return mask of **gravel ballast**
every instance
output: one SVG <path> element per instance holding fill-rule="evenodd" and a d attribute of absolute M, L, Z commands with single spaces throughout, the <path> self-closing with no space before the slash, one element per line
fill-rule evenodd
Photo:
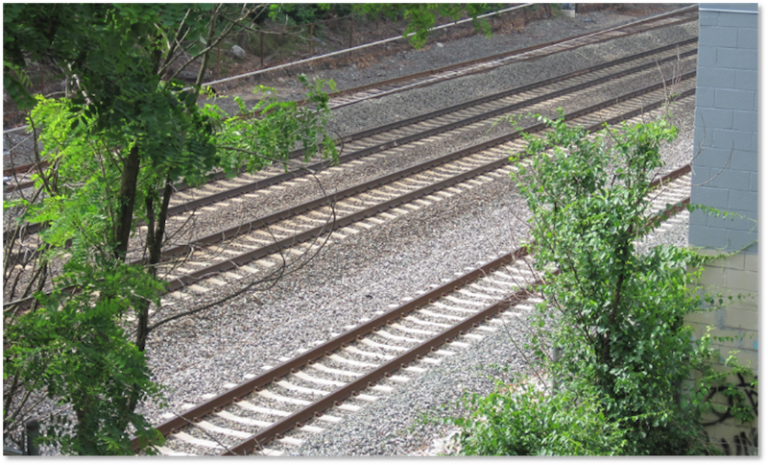
<path fill-rule="evenodd" d="M 252 290 L 198 315 L 173 322 L 150 334 L 147 353 L 154 380 L 167 387 L 168 409 L 146 402 L 139 409 L 154 425 L 162 421 L 161 414 L 181 410 L 184 403 L 200 403 L 204 394 L 221 393 L 225 383 L 241 383 L 245 374 L 259 374 L 263 365 L 278 365 L 280 357 L 291 357 L 314 342 L 328 340 L 333 332 L 342 333 L 345 325 L 354 324 L 430 287 L 517 247 L 525 233 L 526 209 L 508 179 L 503 177 L 368 230 L 360 227 L 361 232 L 324 248 L 309 265 L 279 281 L 271 290 Z M 445 427 L 421 423 L 420 417 L 435 414 L 443 404 L 452 404 L 465 392 L 489 393 L 499 372 L 494 366 L 509 366 L 515 370 L 527 370 L 524 360 L 508 342 L 525 328 L 510 325 L 450 357 L 423 375 L 416 376 L 407 384 L 322 434 L 305 434 L 306 443 L 299 447 L 283 447 L 288 455 L 314 456 L 387 455 L 428 455 L 441 451 L 431 446 L 448 432 Z M 442 83 L 344 107 L 334 112 L 333 130 L 347 134 L 459 102 L 653 48 L 694 36 L 698 26 L 694 23 L 621 39 Z M 681 130 L 677 141 L 665 147 L 664 154 L 670 170 L 690 162 L 692 152 L 694 103 L 691 97 L 673 109 L 673 120 Z M 481 37 L 472 37 L 415 53 L 445 54 L 459 61 L 508 50 L 510 38 L 499 37 L 486 42 L 495 48 L 474 55 L 472 41 L 486 41 Z M 558 38 L 547 30 L 559 31 L 554 22 L 548 26 L 532 23 L 524 34 L 515 34 L 515 41 L 529 35 L 534 43 Z M 604 27 L 635 19 L 612 14 L 611 21 L 603 21 L 597 12 L 579 19 L 584 25 Z M 687 221 L 658 238 L 681 245 L 687 245 Z M 408 66 L 408 74 L 419 71 L 416 63 L 444 66 L 423 58 L 409 58 L 393 58 Z M 209 302 L 237 287 L 232 284 L 202 296 L 194 304 Z M 475 133 L 452 149 L 480 140 Z M 377 80 L 396 77 L 397 73 L 381 76 L 373 66 Z M 324 77 L 348 81 L 324 71 Z M 345 173 L 335 186 L 353 177 Z M 352 77 L 360 70 L 346 70 Z"/>
<path fill-rule="evenodd" d="M 343 326 L 374 315 L 376 310 L 387 310 L 389 304 L 398 304 L 403 296 L 413 296 L 441 281 L 515 247 L 524 233 L 522 202 L 505 178 L 489 183 L 330 246 L 313 262 L 300 272 L 283 280 L 271 291 L 237 298 L 232 303 L 195 318 L 192 331 L 173 323 L 156 334 L 149 341 L 151 366 L 158 380 L 176 391 L 168 394 L 172 405 L 178 412 L 182 403 L 199 403 L 203 394 L 223 391 L 222 383 L 239 382 L 245 373 L 258 373 L 261 365 L 276 365 L 278 356 L 291 356 L 315 340 L 328 340 L 331 332 L 343 332 Z M 488 392 L 494 382 L 486 376 L 498 373 L 489 366 L 497 365 L 523 369 L 523 361 L 509 343 L 510 335 L 500 331 L 472 347 L 446 359 L 441 365 L 414 379 L 396 393 L 354 415 L 322 435 L 307 435 L 308 442 L 299 448 L 287 448 L 286 453 L 300 455 L 399 455 L 415 453 L 431 444 L 444 429 L 420 423 L 421 416 L 453 402 L 463 392 Z M 671 166 L 678 166 L 690 159 L 692 131 L 684 129 L 678 141 L 665 149 L 665 156 Z M 663 235 L 662 239 L 675 238 L 677 245 L 687 244 L 687 223 Z M 674 112 L 682 123 L 691 117 L 693 103 L 689 100 Z M 146 413 L 155 419 L 160 412 L 146 405 Z"/>
<path fill-rule="evenodd" d="M 381 403 L 373 405 L 327 433 L 313 438 L 299 448 L 285 450 L 290 455 L 326 456 L 373 455 L 435 455 L 449 452 L 447 439 L 455 429 L 426 420 L 461 413 L 455 402 L 467 393 L 487 394 L 493 389 L 496 378 L 505 379 L 509 376 L 500 369 L 507 366 L 512 372 L 523 373 L 529 371 L 526 359 L 517 348 L 528 330 L 522 317 L 516 324 L 507 324 L 503 328 L 451 357 L 446 357 L 440 365 L 413 380 Z M 642 244 L 641 251 L 658 244 L 671 244 L 687 247 L 688 216 L 683 212 L 682 220 L 667 231 L 650 237 Z M 682 130 L 677 142 L 665 148 L 664 155 L 669 167 L 685 164 L 684 159 L 690 160 L 692 131 Z M 484 234 L 500 237 L 504 234 L 491 219 L 509 215 L 511 211 L 497 210 L 487 216 L 487 209 L 481 227 Z M 479 218 L 466 219 L 453 230 L 471 231 Z M 506 195 L 501 195 L 497 198 L 503 202 L 519 202 L 519 197 L 511 191 Z M 482 240 L 470 248 L 483 250 Z M 693 109 L 691 104 L 679 108 L 680 112 Z M 473 198 L 466 205 L 476 205 L 481 199 Z M 515 223 L 515 219 L 508 216 L 505 224 Z M 452 253 L 446 260 L 450 263 L 454 257 Z M 471 266 L 471 258 L 467 257 L 465 263 Z M 444 243 L 437 238 L 429 241 Z M 499 241 L 500 246 L 506 241 Z"/>
<path fill-rule="evenodd" d="M 343 134 L 352 133 L 384 124 L 394 120 L 414 116 L 439 107 L 462 102 L 551 77 L 562 75 L 600 63 L 620 58 L 694 37 L 698 34 L 698 24 L 694 23 L 651 31 L 637 35 L 586 46 L 533 60 L 506 65 L 481 74 L 465 76 L 437 83 L 428 87 L 409 90 L 361 102 L 335 110 L 331 128 Z"/>

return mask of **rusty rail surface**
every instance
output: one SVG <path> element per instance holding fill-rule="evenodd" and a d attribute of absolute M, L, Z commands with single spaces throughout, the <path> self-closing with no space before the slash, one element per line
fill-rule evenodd
<path fill-rule="evenodd" d="M 480 105 L 586 74 L 660 53 L 696 42 L 699 38 L 696 37 L 637 54 L 533 83 L 433 111 L 339 138 L 336 144 L 348 143 L 382 133 Z M 374 153 L 464 126 L 508 112 L 527 105 L 531 105 L 587 87 L 594 86 L 639 72 L 664 63 L 696 54 L 696 49 L 683 54 L 640 65 L 585 83 L 524 101 L 433 128 L 341 155 L 338 162 L 346 162 L 358 159 Z M 302 173 L 318 171 L 331 166 L 332 162 L 328 160 L 317 162 L 270 177 L 170 207 L 168 211 L 168 217 L 247 193 L 272 186 L 291 179 Z M 232 174 L 221 171 L 206 176 L 206 183 L 225 179 Z M 32 181 L 6 187 L 5 193 L 33 186 Z M 289 159 L 297 159 L 304 155 L 304 149 L 296 149 L 289 154 Z M 194 187 L 182 182 L 174 185 L 175 191 L 180 192 Z M 25 234 L 32 234 L 39 231 L 39 225 L 33 224 L 28 226 Z M 237 174 L 246 173 L 246 168 L 242 167 Z M 26 165 L 27 169 L 35 165 Z"/>
<path fill-rule="evenodd" d="M 471 67 L 479 63 L 496 60 L 548 47 L 562 43 L 621 29 L 631 29 L 641 27 L 640 30 L 630 32 L 630 34 L 636 34 L 658 28 L 673 26 L 690 22 L 698 18 L 698 7 L 696 5 L 678 10 L 600 31 L 593 31 L 566 38 L 535 45 L 467 61 L 422 72 L 342 90 L 329 94 L 332 99 L 340 96 L 362 92 L 368 89 L 376 89 L 380 87 L 385 87 L 409 81 L 417 81 L 426 77 L 458 69 Z M 35 164 L 28 164 L 4 170 L 4 176 L 10 176 L 16 173 L 23 173 L 32 168 Z M 643 29 L 643 26 L 674 16 L 691 16 L 672 23 L 665 23 Z M 574 48 L 597 43 L 601 43 L 615 38 L 615 36 L 610 36 L 597 41 L 579 45 Z M 24 129 L 25 126 L 6 130 L 3 134 Z M 14 190 L 29 187 L 28 185 L 11 188 L 5 192 L 10 192 Z M 296 104 L 305 105 L 308 100 L 299 100 Z M 485 71 L 486 70 L 478 70 L 472 73 L 461 74 L 463 76 Z M 221 176 L 214 179 L 223 179 L 223 175 L 218 174 L 214 176 Z M 424 85 L 434 83 L 430 82 Z"/>
<path fill-rule="evenodd" d="M 315 208 L 331 199 L 340 200 L 364 191 L 454 160 L 484 149 L 519 137 L 521 131 L 516 131 L 481 144 L 418 164 L 400 171 L 310 202 L 257 219 L 248 224 L 215 233 L 202 239 L 198 239 L 194 244 L 209 244 L 234 237 L 244 229 L 249 230 L 255 227 L 263 227 Z M 359 158 L 410 142 L 516 110 L 523 107 L 532 105 L 592 86 L 607 82 L 643 70 L 656 66 L 656 63 L 649 63 L 583 83 L 509 105 L 448 124 L 365 148 L 347 155 L 346 161 Z M 169 209 L 169 217 L 184 210 L 193 210 L 200 207 L 257 189 L 265 188 L 275 183 L 266 183 L 269 178 L 179 205 Z M 569 119 L 600 109 L 602 103 L 567 115 Z M 491 101 L 516 93 L 526 91 L 530 85 L 487 98 Z M 170 256 L 186 253 L 189 249 L 167 249 L 163 254 Z M 530 132 L 540 130 L 544 125 L 538 124 L 527 128 L 522 132 Z M 304 169 L 325 168 L 328 162 L 321 162 Z M 637 95 L 627 94 L 609 102 L 617 102 L 627 98 L 632 98 Z M 684 55 L 696 54 L 694 50 Z M 681 78 L 694 76 L 690 73 Z M 677 58 L 670 56 L 669 60 Z"/>
<path fill-rule="evenodd" d="M 691 50 L 684 53 L 625 69 L 599 78 L 518 102 L 442 125 L 360 149 L 339 157 L 339 162 L 347 162 L 359 159 L 372 154 L 465 126 L 564 95 L 598 85 L 655 67 L 664 63 L 695 55 L 698 50 Z M 657 54 L 696 42 L 698 38 L 692 38 L 683 41 L 566 74 L 535 83 L 518 87 L 456 105 L 419 115 L 342 138 L 342 142 L 349 142 L 449 114 L 562 81 Z M 248 183 L 187 202 L 169 207 L 167 214 L 170 217 L 214 203 L 281 183 L 304 173 L 322 170 L 332 165 L 331 160 L 323 160 L 264 179 Z M 23 235 L 38 233 L 42 225 L 36 223 L 27 225 Z M 226 178 L 226 173 L 219 172 L 208 176 L 208 182 Z M 291 158 L 298 158 L 304 153 L 300 149 L 292 152 Z M 4 231 L 4 239 L 9 241 L 12 230 Z M 189 188 L 185 183 L 175 186 L 180 191 Z"/>
<path fill-rule="evenodd" d="M 502 266 L 526 255 L 528 249 L 520 248 L 429 292 L 424 294 L 416 299 L 389 311 L 319 346 L 273 368 L 259 376 L 241 383 L 225 392 L 202 403 L 183 413 L 183 418 L 177 417 L 163 423 L 156 428 L 165 436 L 190 423 L 187 419 L 197 419 L 229 404 L 263 386 L 275 382 L 319 358 L 326 356 L 352 342 L 432 301 L 468 284 Z M 270 428 L 274 436 L 294 427 L 296 422 L 306 421 L 318 412 L 349 396 L 353 391 L 358 391 L 367 386 L 368 380 L 366 375 L 365 383 L 355 381 L 352 388 L 344 387 L 333 393 L 329 404 L 324 407 L 311 405 L 300 420 L 296 413 L 279 422 L 283 427 Z M 413 355 L 406 361 L 397 358 L 395 363 L 385 365 L 380 374 L 379 378 L 400 368 L 402 363 L 408 363 L 424 352 L 444 343 L 446 338 L 454 337 L 465 328 L 466 323 L 460 323 L 449 329 L 450 335 L 442 332 L 437 338 L 433 338 L 434 342 L 416 353 L 412 350 L 404 355 Z M 439 336 L 443 336 L 443 340 L 438 342 Z M 518 291 L 523 294 L 528 291 Z"/>
<path fill-rule="evenodd" d="M 409 135 L 401 137 L 339 156 L 339 162 L 347 162 L 359 159 L 374 153 L 385 150 L 465 126 L 509 112 L 525 106 L 532 105 L 592 86 L 596 86 L 613 80 L 646 70 L 661 64 L 694 55 L 697 51 L 690 51 L 680 55 L 641 65 L 581 84 L 533 98 Z M 340 143 L 347 143 L 452 113 L 558 82 L 654 54 L 695 42 L 699 38 L 693 38 L 675 44 L 563 75 L 532 84 L 522 86 L 485 97 L 420 115 L 340 138 Z M 168 215 L 171 216 L 256 190 L 266 188 L 294 178 L 299 174 L 322 170 L 332 165 L 330 160 L 317 162 L 270 177 L 175 206 L 169 208 Z M 208 182 L 226 179 L 226 173 L 219 172 L 209 176 Z M 303 150 L 297 149 L 291 153 L 290 158 L 295 159 L 303 156 Z M 185 183 L 177 187 L 178 191 L 190 188 Z M 239 173 L 246 172 L 243 167 Z"/>
<path fill-rule="evenodd" d="M 523 129 L 485 142 L 414 166 L 406 169 L 339 192 L 334 195 L 323 197 L 224 231 L 220 231 L 193 242 L 169 249 L 163 252 L 163 257 L 168 258 L 192 251 L 196 246 L 220 242 L 251 231 L 266 224 L 295 216 L 321 205 L 372 189 L 400 178 L 432 168 L 499 144 L 521 137 L 522 132 L 535 132 L 545 128 L 544 123 L 538 123 Z M 232 269 L 249 262 L 288 248 L 306 240 L 317 237 L 329 231 L 330 222 L 279 241 L 264 247 L 258 248 L 169 281 L 165 293 L 170 293 L 195 283 L 214 274 Z M 510 163 L 506 158 L 482 166 L 363 210 L 336 219 L 335 226 L 340 228 L 399 205 L 493 170 Z M 599 110 L 664 87 L 670 83 L 661 82 L 565 115 L 567 121 Z M 658 101 L 591 126 L 586 129 L 591 132 L 602 130 L 604 124 L 613 124 L 661 106 L 667 101 Z M 34 298 L 29 297 L 21 300 L 3 304 L 6 309 L 9 305 L 21 304 L 27 308 Z M 696 93 L 694 88 L 681 93 L 677 98 L 683 98 Z M 681 80 L 691 79 L 696 76 L 696 71 L 680 76 Z"/>
<path fill-rule="evenodd" d="M 344 347 L 411 313 L 415 310 L 469 284 L 503 266 L 526 256 L 530 253 L 525 246 L 488 263 L 373 319 L 256 377 L 243 382 L 221 394 L 208 400 L 165 422 L 156 427 L 164 437 L 272 383 L 278 382 L 283 378 Z M 374 386 L 376 382 L 428 354 L 506 309 L 515 303 L 525 299 L 531 293 L 530 288 L 541 282 L 537 281 L 527 288 L 521 289 L 491 305 L 355 380 L 266 428 L 237 445 L 229 448 L 223 455 L 236 455 L 245 454 L 316 417 L 321 416 L 323 412 L 368 387 Z M 677 178 L 690 171 L 690 164 L 662 176 L 651 184 L 655 186 Z M 652 221 L 673 215 L 690 202 L 688 198 L 648 220 Z M 134 439 L 134 446 L 138 448 L 138 443 Z"/>
<path fill-rule="evenodd" d="M 415 174 L 517 138 L 521 137 L 523 132 L 536 132 L 545 128 L 544 123 L 538 123 L 524 129 L 488 141 L 414 166 L 410 168 L 340 191 L 335 195 L 323 197 L 315 200 L 205 237 L 191 243 L 168 249 L 164 253 L 165 257 L 181 255 L 191 252 L 198 245 L 208 245 L 226 240 L 264 226 L 265 222 L 272 222 L 298 215 L 324 204 L 345 198 L 380 186 L 409 175 Z M 258 248 L 169 281 L 166 292 L 172 292 L 183 288 L 209 276 L 227 270 L 293 246 L 300 242 L 317 237 L 329 231 L 330 223 L 322 225 L 283 239 L 264 247 Z M 510 163 L 507 158 L 498 160 L 363 210 L 335 219 L 335 227 L 341 228 L 394 207 L 488 172 Z M 663 82 L 628 94 L 619 98 L 597 104 L 565 115 L 566 121 L 664 87 Z M 587 127 L 588 131 L 593 132 L 601 130 L 604 124 L 613 124 L 661 106 L 666 101 L 660 101 L 609 119 L 609 120 Z M 681 93 L 680 98 L 695 94 L 695 88 Z M 695 71 L 684 75 L 683 79 L 689 79 L 695 76 Z"/>

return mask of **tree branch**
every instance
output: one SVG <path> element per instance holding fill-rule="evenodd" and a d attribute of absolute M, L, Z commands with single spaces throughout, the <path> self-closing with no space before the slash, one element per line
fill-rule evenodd
<path fill-rule="evenodd" d="M 189 32 L 189 28 L 186 27 L 186 22 L 191 13 L 192 9 L 187 9 L 184 17 L 178 27 L 172 43 L 166 39 L 167 49 L 163 62 L 158 71 L 158 74 L 163 74 L 166 68 L 170 65 L 173 60 L 173 56 L 176 50 Z M 182 35 L 182 30 L 185 33 Z"/>
<path fill-rule="evenodd" d="M 247 285 L 241 289 L 229 295 L 210 303 L 197 308 L 168 317 L 148 327 L 147 331 L 148 333 L 168 322 L 173 321 L 182 317 L 195 314 L 221 304 L 241 295 L 255 286 L 267 282 L 273 282 L 265 290 L 274 287 L 281 278 L 294 273 L 300 270 L 316 257 L 325 246 L 330 238 L 330 233 L 336 228 L 336 213 L 335 204 L 331 202 L 329 233 L 320 246 L 317 252 L 307 258 L 304 263 L 294 269 L 284 273 L 287 263 L 283 255 L 283 265 L 277 270 L 272 272 L 263 278 Z M 322 196 L 328 197 L 320 179 L 315 178 L 322 191 Z M 305 253 L 294 262 L 300 261 L 304 257 L 312 250 L 311 244 Z M 319 239 L 319 235 L 315 242 Z"/>

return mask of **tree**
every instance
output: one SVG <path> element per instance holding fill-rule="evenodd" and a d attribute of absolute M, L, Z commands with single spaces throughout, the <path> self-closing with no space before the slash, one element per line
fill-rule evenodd
<path fill-rule="evenodd" d="M 130 453 L 128 425 L 146 442 L 159 440 L 135 409 L 140 399 L 158 394 L 157 386 L 150 382 L 143 353 L 149 330 L 149 305 L 158 302 L 163 286 L 155 275 L 165 237 L 167 210 L 176 183 L 182 180 L 191 185 L 203 182 L 208 171 L 218 169 L 234 174 L 244 165 L 251 172 L 285 161 L 298 142 L 309 159 L 320 151 L 327 157 L 337 157 L 331 137 L 323 130 L 329 110 L 322 80 L 312 84 L 303 79 L 311 106 L 299 107 L 293 103 L 280 103 L 263 88 L 266 96 L 250 111 L 239 101 L 242 115 L 231 117 L 214 105 L 197 106 L 210 52 L 225 36 L 267 5 L 145 4 L 5 4 L 4 9 L 4 86 L 19 107 L 34 107 L 28 122 L 39 143 L 37 153 L 51 165 L 36 178 L 36 196 L 3 205 L 23 209 L 15 239 L 25 223 L 41 223 L 41 246 L 21 299 L 34 294 L 36 301 L 29 312 L 14 304 L 4 307 L 5 379 L 4 440 L 15 427 L 31 392 L 44 390 L 49 397 L 72 406 L 77 421 L 71 426 L 61 417 L 47 429 L 46 442 L 60 444 L 64 452 L 83 454 Z M 77 89 L 62 100 L 34 98 L 24 90 L 25 68 L 30 60 L 56 63 Z M 131 343 L 119 324 L 129 311 L 136 316 L 136 339 Z M 132 243 L 143 247 L 141 267 L 128 266 L 125 259 Z M 190 87 L 176 78 L 188 66 L 198 66 L 196 83 Z M 138 220 L 147 226 L 144 239 L 134 234 Z M 15 287 L 21 272 L 13 276 L 6 265 L 6 281 Z M 8 258 L 12 242 L 4 247 Z M 53 288 L 47 297 L 42 290 Z"/>
<path fill-rule="evenodd" d="M 710 387 L 727 379 L 712 366 L 720 354 L 709 347 L 709 336 L 695 341 L 692 329 L 682 321 L 686 314 L 703 311 L 701 298 L 695 293 L 701 265 L 708 259 L 691 250 L 662 244 L 642 255 L 635 252 L 635 244 L 658 226 L 660 219 L 651 221 L 652 181 L 663 166 L 660 145 L 677 137 L 677 129 L 665 119 L 604 131 L 592 138 L 582 127 L 568 127 L 563 119 L 540 118 L 551 128 L 544 138 L 527 137 L 526 160 L 519 160 L 512 175 L 531 212 L 529 244 L 535 268 L 545 275 L 537 290 L 546 298 L 531 321 L 534 331 L 526 347 L 534 352 L 539 369 L 557 381 L 559 388 L 546 394 L 531 389 L 470 399 L 473 415 L 457 422 L 466 431 L 462 440 L 468 454 L 572 455 L 677 455 L 717 453 L 705 439 L 701 417 L 712 408 L 706 399 Z M 741 421 L 752 417 L 743 397 L 733 396 Z M 703 373 L 686 389 L 682 388 L 694 370 Z M 555 347 L 561 352 L 560 358 L 549 357 Z M 734 366 L 735 372 L 746 372 L 744 367 Z M 714 303 L 714 297 L 706 296 L 707 303 Z"/>
<path fill-rule="evenodd" d="M 556 330 L 551 343 L 562 348 L 564 355 L 554 369 L 566 385 L 573 377 L 587 374 L 595 384 L 608 418 L 623 419 L 651 413 L 655 416 L 652 427 L 645 427 L 646 419 L 625 421 L 636 426 L 640 436 L 626 438 L 636 443 L 635 453 L 679 453 L 688 446 L 673 440 L 689 440 L 696 429 L 682 430 L 671 436 L 665 420 L 683 413 L 676 404 L 676 390 L 690 372 L 690 362 L 699 357 L 691 343 L 690 330 L 682 325 L 683 315 L 697 308 L 697 299 L 689 293 L 686 266 L 694 260 L 688 250 L 658 246 L 645 256 L 634 254 L 634 243 L 653 229 L 647 218 L 651 200 L 651 181 L 663 164 L 659 150 L 662 141 L 673 141 L 678 131 L 663 119 L 657 122 L 607 132 L 606 136 L 589 141 L 584 130 L 567 128 L 563 121 L 547 122 L 555 129 L 546 140 L 532 140 L 526 152 L 533 156 L 530 168 L 522 167 L 515 177 L 533 215 L 532 236 L 536 241 L 536 268 L 558 266 L 561 272 L 557 277 L 548 274 L 543 291 L 551 305 L 542 306 L 543 316 L 555 318 L 550 309 L 557 308 Z M 552 156 L 543 156 L 546 147 L 553 147 Z"/>
<path fill-rule="evenodd" d="M 190 186 L 203 181 L 207 172 L 217 168 L 233 174 L 245 166 L 251 172 L 284 161 L 298 142 L 308 158 L 320 150 L 327 157 L 336 157 L 333 141 L 323 129 L 328 112 L 324 82 L 306 83 L 310 106 L 300 107 L 267 96 L 250 112 L 241 104 L 240 118 L 231 118 L 215 106 L 197 106 L 211 51 L 227 34 L 264 17 L 269 5 L 147 4 L 4 4 L 4 89 L 20 108 L 34 108 L 29 121 L 34 137 L 40 139 L 36 154 L 51 165 L 37 176 L 35 195 L 3 206 L 22 210 L 11 240 L 5 243 L 4 290 L 13 302 L 5 305 L 4 440 L 17 429 L 34 393 L 42 393 L 73 407 L 77 422 L 71 426 L 64 415 L 47 431 L 46 442 L 61 445 L 64 452 L 94 454 L 129 453 L 127 429 L 132 426 L 145 443 L 159 440 L 140 415 L 134 413 L 138 401 L 159 391 L 150 381 L 143 354 L 150 328 L 148 309 L 163 290 L 155 272 L 166 235 L 167 211 L 175 183 L 183 179 Z M 412 21 L 405 33 L 416 32 L 412 44 L 423 45 L 437 13 L 456 19 L 464 12 L 475 18 L 487 9 L 486 5 L 368 5 L 359 6 L 360 12 L 401 14 Z M 29 80 L 25 71 L 30 62 L 45 62 L 60 68 L 71 88 L 63 100 L 36 99 L 25 90 Z M 41 240 L 23 271 L 18 271 L 18 243 L 26 223 L 42 223 Z M 136 339 L 130 343 L 119 322 L 128 312 L 136 315 Z M 140 267 L 126 266 L 126 256 L 132 244 L 141 244 L 143 261 Z M 191 67 L 197 67 L 197 79 L 191 87 L 176 78 Z M 28 312 L 18 304 L 33 295 L 35 300 Z M 143 239 L 135 234 L 138 220 L 147 226 Z"/>

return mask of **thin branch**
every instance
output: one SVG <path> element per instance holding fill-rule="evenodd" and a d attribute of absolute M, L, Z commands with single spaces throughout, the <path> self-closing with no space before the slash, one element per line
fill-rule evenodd
<path fill-rule="evenodd" d="M 169 81 L 175 79 L 181 71 L 185 69 L 188 65 L 202 56 L 206 54 L 210 51 L 216 48 L 218 45 L 234 27 L 234 24 L 228 24 L 220 34 L 213 40 L 208 43 L 206 48 L 202 50 L 197 54 L 188 60 L 168 79 Z M 261 6 L 258 5 L 252 9 L 246 10 L 248 11 L 242 16 L 246 16 Z M 218 13 L 218 7 L 217 10 Z"/>
<path fill-rule="evenodd" d="M 185 28 L 187 19 L 191 13 L 192 9 L 190 7 L 186 12 L 184 17 L 180 23 L 176 33 L 174 36 L 173 44 L 170 43 L 166 37 L 166 42 L 168 49 L 163 63 L 157 73 L 162 75 L 167 67 L 172 61 L 173 55 L 190 30 L 190 28 Z M 183 35 L 181 31 L 185 31 Z"/>
<path fill-rule="evenodd" d="M 702 183 L 694 184 L 690 187 L 698 187 L 703 186 L 709 183 L 719 176 L 730 162 L 732 158 L 734 150 L 733 145 L 734 147 L 734 142 L 732 139 L 731 144 L 732 146 L 728 157 L 723 165 L 716 174 L 706 181 Z M 694 160 L 698 155 L 699 156 L 703 149 L 700 146 L 697 152 L 698 153 L 694 156 Z M 704 137 L 706 137 L 706 128 L 705 133 Z"/>
<path fill-rule="evenodd" d="M 38 132 L 34 121 L 31 117 L 29 120 L 29 124 L 32 129 L 33 133 L 33 141 L 34 153 L 36 157 L 38 165 L 42 163 L 42 162 L 38 145 Z M 43 182 L 49 195 L 55 195 L 54 193 L 48 184 L 48 180 L 43 174 L 43 172 L 39 172 L 39 177 Z"/>
<path fill-rule="evenodd" d="M 311 260 L 315 258 L 325 246 L 330 238 L 330 233 L 335 229 L 336 223 L 336 209 L 332 203 L 330 215 L 331 220 L 329 232 L 317 252 L 307 258 L 304 263 L 300 265 L 295 269 L 282 274 L 286 266 L 286 262 L 283 256 L 283 265 L 263 278 L 247 285 L 234 293 L 210 303 L 194 309 L 174 315 L 157 322 L 147 329 L 148 333 L 160 326 L 166 323 L 180 318 L 186 316 L 198 313 L 223 303 L 241 295 L 255 286 L 272 280 L 272 283 L 266 290 L 270 289 L 275 286 L 280 279 L 298 271 L 308 264 Z M 321 181 L 315 177 L 325 198 L 327 195 Z M 307 250 L 301 257 L 294 261 L 294 263 L 299 261 L 307 255 L 312 249 L 311 244 Z"/>
<path fill-rule="evenodd" d="M 32 288 L 36 280 L 45 267 L 45 264 L 37 269 L 24 290 L 24 292 L 19 299 L 12 302 L 7 303 L 4 312 L 10 312 L 14 317 L 20 308 L 20 305 L 34 298 L 35 297 L 27 297 Z M 13 291 L 15 294 L 15 288 L 16 284 L 14 282 L 14 287 Z M 21 274 L 23 272 L 19 272 L 17 279 Z"/>

